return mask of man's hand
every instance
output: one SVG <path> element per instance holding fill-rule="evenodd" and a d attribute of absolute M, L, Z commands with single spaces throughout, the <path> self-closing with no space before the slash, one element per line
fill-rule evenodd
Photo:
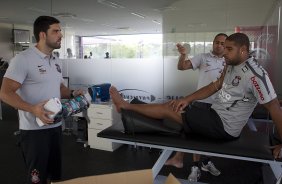
<path fill-rule="evenodd" d="M 282 144 L 278 144 L 280 145 L 271 146 L 270 149 L 274 149 L 272 150 L 274 158 L 277 159 L 281 159 L 282 154 L 280 153 L 282 148 Z"/>
<path fill-rule="evenodd" d="M 188 104 L 189 106 L 190 101 L 189 103 L 184 97 L 183 99 L 173 100 L 169 102 L 170 107 L 174 110 L 172 111 L 178 112 L 182 112 L 185 108 Z"/>
<path fill-rule="evenodd" d="M 79 90 L 74 90 L 72 93 L 74 97 L 81 95 L 84 95 L 84 91 L 81 89 L 77 89 Z"/>
<path fill-rule="evenodd" d="M 45 124 L 52 124 L 54 122 L 52 118 L 51 120 L 49 117 L 49 115 L 55 114 L 53 112 L 49 111 L 48 112 L 45 108 L 44 110 L 44 105 L 46 104 L 48 100 L 41 102 L 33 106 L 32 111 L 33 114 L 38 118 Z"/>
<path fill-rule="evenodd" d="M 186 55 L 187 53 L 186 48 L 182 45 L 179 43 L 177 44 L 176 45 L 176 46 L 178 50 L 178 52 L 182 55 Z"/>

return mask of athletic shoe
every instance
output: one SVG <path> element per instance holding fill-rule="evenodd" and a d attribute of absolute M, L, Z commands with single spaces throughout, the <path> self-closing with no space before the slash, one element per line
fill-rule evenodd
<path fill-rule="evenodd" d="M 194 166 L 191 168 L 191 172 L 188 177 L 188 181 L 193 182 L 197 182 L 200 177 L 201 174 L 200 171 L 199 167 L 195 166 Z"/>
<path fill-rule="evenodd" d="M 204 163 L 202 163 L 202 167 L 201 168 L 202 170 L 210 173 L 215 176 L 219 176 L 221 173 L 214 165 L 210 160 L 207 165 L 204 165 Z"/>

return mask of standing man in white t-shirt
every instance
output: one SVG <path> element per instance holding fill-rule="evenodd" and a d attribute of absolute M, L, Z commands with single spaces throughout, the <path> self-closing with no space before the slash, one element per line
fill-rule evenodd
<path fill-rule="evenodd" d="M 198 81 L 197 90 L 205 86 L 218 79 L 222 72 L 225 65 L 224 56 L 223 58 L 224 50 L 224 45 L 227 35 L 223 33 L 218 33 L 215 37 L 213 41 L 213 50 L 208 53 L 202 53 L 190 59 L 187 57 L 188 53 L 185 47 L 180 44 L 177 44 L 177 47 L 180 54 L 178 65 L 178 70 L 187 70 L 191 69 L 195 70 L 199 69 L 199 77 Z M 208 157 L 203 157 L 201 165 L 199 163 L 200 159 L 200 155 L 193 154 L 193 165 L 191 169 L 191 172 L 188 178 L 189 181 L 197 181 L 200 176 L 200 171 L 199 166 L 203 171 L 207 171 L 216 176 L 220 175 L 220 172 L 214 165 Z M 176 152 L 176 153 L 171 159 L 167 160 L 166 165 L 170 165 L 174 166 L 178 168 L 183 168 L 183 161 L 184 153 L 180 152 Z M 196 101 L 192 104 L 195 106 L 206 109 L 210 108 L 215 98 L 215 95 L 214 95 L 202 100 Z"/>
<path fill-rule="evenodd" d="M 24 51 L 17 55 L 12 59 L 4 77 L 0 94 L 0 98 L 6 103 L 17 109 L 19 114 L 19 125 L 20 133 L 19 141 L 21 150 L 23 154 L 27 170 L 26 183 L 30 184 L 35 183 L 47 184 L 54 180 L 58 180 L 61 178 L 62 144 L 62 122 L 55 122 L 47 116 L 53 113 L 44 109 L 45 103 L 52 98 L 70 98 L 84 93 L 82 90 L 72 91 L 65 86 L 62 74 L 62 62 L 52 53 L 54 49 L 59 49 L 61 46 L 61 41 L 63 36 L 61 32 L 60 23 L 56 18 L 48 16 L 39 16 L 34 23 L 34 35 L 37 41 L 36 45 Z M 39 118 L 46 126 L 39 126 L 35 118 Z"/>

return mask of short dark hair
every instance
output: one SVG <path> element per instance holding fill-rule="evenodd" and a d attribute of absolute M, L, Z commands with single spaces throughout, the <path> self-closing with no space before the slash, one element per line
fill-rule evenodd
<path fill-rule="evenodd" d="M 228 36 L 228 35 L 224 33 L 219 33 L 213 38 L 215 39 L 219 36 L 224 36 L 226 39 Z"/>
<path fill-rule="evenodd" d="M 235 44 L 240 46 L 240 47 L 242 46 L 246 46 L 247 48 L 248 53 L 249 51 L 250 43 L 249 39 L 247 35 L 243 33 L 235 33 L 233 34 L 232 34 L 226 38 L 226 40 L 235 42 Z"/>
<path fill-rule="evenodd" d="M 39 16 L 34 22 L 33 27 L 33 31 L 36 41 L 39 42 L 39 34 L 40 32 L 44 32 L 47 33 L 47 29 L 48 31 L 50 25 L 55 24 L 57 24 L 61 22 L 57 19 L 53 17 L 49 16 Z"/>

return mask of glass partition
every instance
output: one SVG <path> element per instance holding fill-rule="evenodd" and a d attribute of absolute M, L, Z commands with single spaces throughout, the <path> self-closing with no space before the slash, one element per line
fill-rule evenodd
<path fill-rule="evenodd" d="M 86 89 L 93 85 L 105 83 L 110 83 L 118 88 L 122 94 L 124 98 L 131 100 L 135 97 L 145 102 L 149 103 L 158 102 L 162 102 L 163 98 L 163 61 L 160 57 L 159 59 L 109 59 L 105 61 L 104 59 L 91 60 L 79 59 L 74 60 L 72 59 L 67 59 L 63 60 L 63 76 L 69 76 L 69 80 L 70 88 L 76 89 L 79 88 Z"/>
<path fill-rule="evenodd" d="M 281 43 L 279 42 L 280 20 L 280 8 L 281 4 L 274 0 L 265 1 L 261 0 L 240 0 L 236 1 L 230 0 L 216 0 L 212 1 L 206 0 L 195 1 L 189 0 L 180 0 L 175 2 L 163 12 L 163 41 L 164 63 L 164 97 L 171 99 L 182 97 L 196 90 L 198 78 L 198 71 L 181 71 L 177 70 L 177 66 L 179 54 L 176 48 L 176 43 L 189 44 L 191 50 L 189 54 L 189 59 L 200 53 L 208 53 L 212 48 L 212 42 L 215 35 L 221 32 L 225 33 L 229 35 L 235 32 L 244 32 L 249 36 L 252 46 L 253 54 L 265 68 L 269 72 L 270 77 L 279 96 L 281 93 L 281 82 L 278 84 L 279 75 L 278 68 L 281 68 L 281 55 L 278 51 L 279 46 L 281 49 Z"/>
<path fill-rule="evenodd" d="M 154 96 L 152 99 L 160 99 L 167 100 L 180 98 L 195 91 L 197 87 L 198 77 L 198 71 L 181 71 L 177 70 L 177 66 L 179 54 L 176 48 L 177 43 L 184 44 L 190 50 L 189 57 L 191 58 L 198 54 L 210 52 L 212 48 L 212 42 L 215 35 L 221 32 L 225 33 L 229 35 L 235 32 L 244 32 L 250 37 L 252 53 L 267 70 L 280 98 L 281 96 L 282 84 L 278 82 L 281 77 L 281 72 L 278 71 L 281 66 L 281 60 L 282 54 L 277 51 L 281 49 L 280 36 L 281 28 L 281 1 L 271 0 L 266 1 L 264 0 L 201 0 L 197 1 L 191 0 L 180 0 L 176 1 L 171 1 L 170 5 L 160 11 L 162 15 L 162 35 L 162 47 L 154 42 L 148 43 L 143 40 L 135 42 L 130 39 L 126 41 L 122 36 L 99 36 L 92 40 L 82 35 L 73 35 L 68 25 L 63 23 L 64 37 L 64 42 L 61 49 L 64 58 L 67 57 L 66 49 L 71 48 L 75 58 L 81 58 L 85 56 L 88 60 L 79 59 L 74 61 L 68 60 L 64 60 L 64 65 L 68 67 L 66 75 L 70 77 L 70 85 L 78 85 L 82 84 L 87 85 L 105 82 L 109 82 L 115 85 L 121 89 L 135 89 L 135 92 L 127 90 L 127 97 L 136 95 L 138 97 L 138 91 L 145 91 Z M 127 35 L 125 37 L 137 39 L 139 35 Z M 107 51 L 110 55 L 110 59 L 105 61 L 104 57 Z M 57 1 L 53 1 L 53 11 L 56 12 L 56 5 Z M 93 53 L 89 60 L 90 52 Z"/>
<path fill-rule="evenodd" d="M 84 58 L 93 58 L 97 59 L 106 58 L 161 58 L 162 56 L 162 34 L 140 34 L 138 35 L 126 35 L 104 36 L 82 37 L 82 47 L 83 55 L 87 57 Z M 93 57 L 89 57 L 91 52 Z M 108 57 L 106 55 L 108 52 Z"/>
<path fill-rule="evenodd" d="M 282 53 L 277 51 L 282 49 L 280 41 L 281 29 L 281 0 L 212 0 L 201 0 L 197 1 L 191 0 L 180 0 L 172 2 L 166 7 L 160 10 L 162 17 L 162 34 L 157 34 L 149 39 L 151 42 L 140 40 L 136 42 L 122 40 L 121 37 L 108 35 L 101 37 L 96 37 L 96 40 L 88 42 L 84 39 L 83 35 L 76 35 L 75 28 L 70 27 L 67 22 L 67 17 L 62 18 L 62 28 L 64 36 L 62 48 L 58 50 L 60 53 L 60 58 L 70 58 L 64 60 L 64 76 L 70 78 L 70 86 L 75 87 L 81 85 L 85 86 L 99 83 L 108 82 L 114 84 L 120 89 L 135 89 L 133 90 L 127 90 L 126 97 L 137 96 L 144 99 L 146 95 L 153 97 L 146 102 L 154 102 L 161 99 L 165 100 L 180 98 L 195 91 L 197 87 L 198 77 L 198 71 L 181 71 L 177 70 L 177 66 L 179 54 L 176 48 L 177 43 L 185 44 L 186 47 L 190 49 L 189 57 L 191 58 L 200 53 L 208 53 L 212 48 L 212 42 L 215 35 L 222 32 L 228 35 L 237 32 L 245 32 L 250 38 L 253 54 L 268 71 L 279 96 L 281 97 L 282 85 L 278 80 L 282 78 L 280 73 Z M 62 2 L 50 0 L 51 4 L 50 13 L 60 12 L 56 5 Z M 157 37 L 163 40 L 161 45 L 153 41 Z M 106 51 L 110 53 L 110 59 L 104 60 Z M 63 12 L 68 12 L 68 4 L 65 4 Z M 95 24 L 88 21 L 81 21 L 81 24 Z M 138 35 L 125 35 L 129 37 L 137 39 Z M 71 57 L 68 57 L 68 49 L 71 49 Z M 90 52 L 92 52 L 92 57 L 89 59 Z M 82 59 L 86 54 L 87 60 Z M 73 21 L 77 21 L 74 16 Z M 95 29 L 92 34 L 95 35 Z"/>

